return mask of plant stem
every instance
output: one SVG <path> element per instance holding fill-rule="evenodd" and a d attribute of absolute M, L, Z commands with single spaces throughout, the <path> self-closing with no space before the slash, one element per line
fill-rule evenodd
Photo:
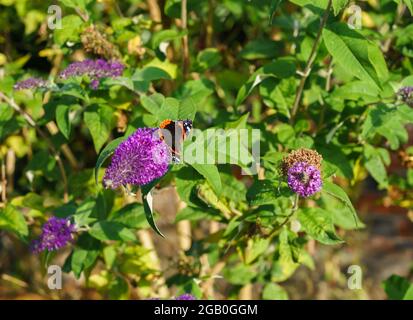
<path fill-rule="evenodd" d="M 147 4 L 149 12 L 151 18 L 154 22 L 161 23 L 162 21 L 161 11 L 159 6 L 157 2 L 157 0 L 147 0 Z"/>
<path fill-rule="evenodd" d="M 183 53 L 182 61 L 183 75 L 184 79 L 187 79 L 189 71 L 189 63 L 190 65 L 189 56 L 188 34 L 185 34 L 182 39 Z M 183 31 L 187 32 L 187 0 L 182 0 L 181 5 L 181 21 L 182 25 L 181 26 Z"/>
<path fill-rule="evenodd" d="M 68 193 L 68 188 L 67 177 L 66 172 L 58 151 L 57 151 L 52 142 L 45 132 L 39 127 L 31 116 L 18 105 L 16 103 L 13 98 L 9 98 L 2 92 L 0 92 L 0 99 L 3 99 L 7 103 L 25 119 L 27 123 L 35 129 L 41 137 L 45 140 L 50 151 L 54 157 L 57 163 L 62 179 L 63 186 L 64 190 L 64 200 L 65 204 L 69 200 Z"/>
<path fill-rule="evenodd" d="M 0 180 L 1 194 L 1 200 L 2 204 L 5 204 L 7 201 L 7 194 L 6 190 L 7 186 L 6 171 L 6 167 L 3 157 L 1 160 L 0 170 L 1 182 Z"/>
<path fill-rule="evenodd" d="M 87 12 L 84 12 L 77 7 L 76 6 L 75 10 L 78 15 L 82 18 L 83 21 L 84 19 L 84 22 L 88 22 L 89 20 L 89 16 Z"/>
<path fill-rule="evenodd" d="M 215 5 L 214 0 L 210 0 L 208 3 L 208 15 L 206 29 L 206 39 L 205 44 L 207 48 L 211 47 L 212 46 L 213 32 L 213 27 L 214 9 Z"/>
<path fill-rule="evenodd" d="M 325 88 L 325 89 L 328 93 L 331 89 L 331 78 L 333 71 L 333 60 L 331 56 L 329 63 L 328 62 L 327 74 Z"/>
<path fill-rule="evenodd" d="M 332 4 L 332 0 L 329 0 L 326 9 L 322 18 L 318 32 L 314 43 L 309 57 L 305 68 L 302 75 L 296 94 L 295 100 L 292 109 L 290 122 L 293 123 L 303 94 L 305 84 L 308 77 L 311 71 L 311 69 L 316 57 L 318 48 L 320 42 L 323 29 L 327 21 Z"/>
<path fill-rule="evenodd" d="M 393 31 L 397 29 L 397 25 L 401 22 L 402 18 L 407 7 L 406 6 L 403 2 L 400 2 L 397 8 L 396 15 L 395 19 L 390 31 Z M 392 34 L 385 42 L 382 47 L 383 52 L 387 53 L 389 50 L 394 39 L 394 33 L 392 33 Z"/>
<path fill-rule="evenodd" d="M 5 163 L 6 170 L 7 190 L 12 193 L 14 186 L 14 175 L 16 164 L 16 157 L 15 153 L 13 149 L 9 149 L 7 152 L 6 157 L 6 165 Z"/>

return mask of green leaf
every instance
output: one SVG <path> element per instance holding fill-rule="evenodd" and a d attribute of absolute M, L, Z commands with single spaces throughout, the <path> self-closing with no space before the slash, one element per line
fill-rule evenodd
<path fill-rule="evenodd" d="M 78 8 L 84 10 L 86 10 L 87 5 L 88 5 L 94 1 L 92 0 L 59 0 L 62 4 L 69 8 L 77 9 Z"/>
<path fill-rule="evenodd" d="M 266 64 L 251 75 L 248 80 L 239 90 L 236 99 L 235 105 L 238 106 L 250 95 L 254 88 L 261 84 L 265 80 L 269 78 L 280 78 L 278 79 L 288 78 L 294 76 L 296 69 L 295 65 L 291 60 L 287 59 L 277 59 L 276 61 Z"/>
<path fill-rule="evenodd" d="M 191 97 L 186 98 L 182 100 L 176 100 L 178 99 L 168 97 L 164 100 L 160 109 L 158 112 L 158 118 L 159 122 L 160 122 L 166 119 L 177 120 L 194 119 L 196 112 L 196 105 Z"/>
<path fill-rule="evenodd" d="M 389 75 L 388 67 L 383 54 L 379 47 L 375 44 L 371 42 L 370 41 L 367 45 L 369 61 L 374 68 L 379 79 L 380 79 L 381 83 L 383 83 L 388 79 Z"/>
<path fill-rule="evenodd" d="M 28 229 L 27 224 L 23 215 L 17 208 L 12 205 L 8 204 L 4 209 L 0 209 L 0 229 L 10 231 L 16 234 L 22 238 L 28 236 Z"/>
<path fill-rule="evenodd" d="M 108 290 L 109 299 L 118 300 L 125 300 L 129 298 L 129 287 L 127 282 L 122 276 L 118 276 L 115 278 L 109 283 Z"/>
<path fill-rule="evenodd" d="M 195 102 L 191 97 L 188 97 L 180 101 L 180 104 L 178 116 L 178 120 L 185 120 L 187 119 L 194 120 L 197 109 Z"/>
<path fill-rule="evenodd" d="M 288 300 L 288 295 L 286 291 L 279 285 L 275 283 L 269 283 L 265 285 L 263 290 L 262 297 L 265 300 Z"/>
<path fill-rule="evenodd" d="M 166 30 L 157 31 L 159 32 L 155 33 L 152 39 L 152 48 L 154 49 L 158 49 L 161 43 L 165 42 L 169 42 L 181 38 L 187 33 L 183 31 L 179 31 L 175 29 L 164 29 Z"/>
<path fill-rule="evenodd" d="M 284 281 L 287 279 L 293 274 L 300 264 L 300 257 L 294 252 L 298 251 L 296 250 L 294 240 L 298 237 L 284 227 L 279 236 L 278 243 L 279 241 L 278 249 L 274 258 L 273 264 L 271 272 L 271 281 L 276 282 Z"/>
<path fill-rule="evenodd" d="M 165 79 L 171 79 L 170 75 L 164 70 L 157 67 L 151 66 L 147 66 L 142 69 L 136 70 L 131 79 L 134 81 L 147 82 L 151 82 L 156 80 Z"/>
<path fill-rule="evenodd" d="M 80 42 L 80 35 L 83 25 L 83 21 L 79 16 L 75 15 L 67 15 L 62 18 L 62 28 L 54 30 L 54 42 L 58 45 L 62 46 L 67 42 Z"/>
<path fill-rule="evenodd" d="M 349 1 L 350 0 L 332 0 L 332 5 L 335 17 L 336 16 L 342 11 L 340 10 L 344 9 L 346 7 Z"/>
<path fill-rule="evenodd" d="M 207 213 L 203 210 L 191 207 L 185 207 L 185 208 L 178 212 L 175 218 L 175 223 L 184 220 L 195 221 L 208 218 L 208 213 Z"/>
<path fill-rule="evenodd" d="M 62 104 L 59 104 L 56 108 L 56 122 L 58 127 L 60 131 L 67 140 L 69 140 L 71 128 L 71 123 L 69 118 L 70 106 Z"/>
<path fill-rule="evenodd" d="M 377 71 L 379 70 L 381 74 L 384 73 L 384 68 L 382 65 L 382 54 L 379 61 L 374 65 L 372 65 L 371 56 L 378 58 L 379 54 L 373 46 L 376 46 L 367 40 L 358 32 L 349 28 L 346 24 L 340 23 L 336 23 L 329 26 L 323 30 L 323 39 L 327 49 L 337 63 L 351 74 L 357 78 L 371 83 L 375 85 L 379 88 L 381 87 L 381 82 Z M 350 68 L 347 66 L 353 66 Z"/>
<path fill-rule="evenodd" d="M 7 104 L 3 103 L 0 103 L 0 142 L 9 135 L 18 130 L 20 126 L 18 119 L 14 117 L 14 113 L 12 108 L 10 108 Z"/>
<path fill-rule="evenodd" d="M 113 266 L 116 260 L 117 255 L 116 248 L 113 246 L 106 246 L 103 250 L 102 252 L 106 267 L 110 270 Z"/>
<path fill-rule="evenodd" d="M 166 59 L 164 60 L 160 60 L 157 58 L 155 58 L 145 65 L 147 66 L 145 67 L 155 67 L 163 70 L 168 74 L 171 79 L 176 79 L 177 75 L 178 67 L 177 65 L 170 62 Z"/>
<path fill-rule="evenodd" d="M 413 15 L 413 0 L 401 0 L 405 3 L 409 10 L 411 15 Z"/>
<path fill-rule="evenodd" d="M 266 59 L 270 59 L 276 57 L 278 52 L 282 52 L 282 46 L 280 42 L 278 42 L 266 39 L 261 39 L 257 40 L 253 40 L 248 43 L 243 49 L 240 53 L 240 57 L 247 60 Z"/>
<path fill-rule="evenodd" d="M 377 96 L 379 96 L 379 91 L 376 85 L 373 85 L 369 82 L 357 80 L 350 82 L 340 86 L 340 87 L 335 88 L 330 98 L 345 100 L 349 100 L 370 99 L 369 101 L 377 101 Z"/>
<path fill-rule="evenodd" d="M 247 265 L 251 264 L 258 258 L 266 252 L 270 243 L 269 239 L 262 238 L 257 236 L 257 237 L 252 238 L 247 240 L 247 245 L 244 251 L 244 261 Z"/>
<path fill-rule="evenodd" d="M 129 241 L 135 241 L 136 239 L 135 233 L 122 224 L 118 222 L 110 221 L 102 221 L 95 223 L 89 231 L 89 234 L 95 238 L 102 241 L 108 240 Z"/>
<path fill-rule="evenodd" d="M 97 205 L 97 202 L 95 198 L 89 197 L 77 208 L 73 216 L 76 225 L 80 227 L 86 227 L 90 225 L 88 224 L 95 222 L 97 218 L 91 217 Z"/>
<path fill-rule="evenodd" d="M 105 83 L 109 85 L 118 84 L 123 86 L 134 92 L 143 93 L 147 92 L 149 90 L 151 82 L 162 79 L 171 79 L 171 75 L 164 69 L 157 66 L 147 66 L 142 69 L 137 69 L 131 78 L 124 77 L 112 78 L 106 79 Z"/>
<path fill-rule="evenodd" d="M 85 123 L 89 130 L 91 134 L 96 152 L 98 153 L 101 148 L 107 140 L 109 138 L 113 123 L 113 112 L 112 108 L 106 105 L 102 105 L 98 106 L 93 104 L 91 107 L 87 108 L 84 114 L 84 119 Z"/>
<path fill-rule="evenodd" d="M 180 19 L 181 17 L 181 6 L 182 0 L 168 0 L 166 1 L 165 2 L 164 9 L 164 13 L 168 16 L 172 18 L 175 18 Z M 189 12 L 193 10 L 199 11 L 200 10 L 204 7 L 205 1 L 195 0 L 188 0 L 187 3 L 187 8 L 188 12 Z"/>
<path fill-rule="evenodd" d="M 111 214 L 109 218 L 109 221 L 117 222 L 122 224 L 129 228 L 139 229 L 147 226 L 146 215 L 145 217 L 144 207 L 140 204 L 136 203 L 132 203 L 127 205 L 121 209 Z"/>
<path fill-rule="evenodd" d="M 221 55 L 218 49 L 214 48 L 207 48 L 198 53 L 197 58 L 197 66 L 199 69 L 204 71 L 212 68 L 220 63 L 222 59 Z"/>
<path fill-rule="evenodd" d="M 224 276 L 226 280 L 227 281 L 232 284 L 237 285 L 244 285 L 249 283 L 256 277 L 257 273 L 249 266 L 247 266 L 243 264 L 238 264 L 237 266 L 229 268 L 224 269 Z"/>
<path fill-rule="evenodd" d="M 205 178 L 208 182 L 214 191 L 216 195 L 220 195 L 222 188 L 222 184 L 220 175 L 217 166 L 212 164 L 200 164 L 194 163 L 190 165 Z"/>
<path fill-rule="evenodd" d="M 343 202 L 327 193 L 322 193 L 321 198 L 321 202 L 320 206 L 332 214 L 333 224 L 347 230 L 352 230 L 364 228 L 365 226 L 358 216 L 355 216 L 354 214 Z"/>
<path fill-rule="evenodd" d="M 142 105 L 145 109 L 147 111 L 154 115 L 157 115 L 163 104 L 165 100 L 165 98 L 162 94 L 156 93 L 150 96 L 142 95 L 141 96 L 140 101 Z"/>
<path fill-rule="evenodd" d="M 271 204 L 281 197 L 287 197 L 293 194 L 287 186 L 278 181 L 271 180 L 265 179 L 267 180 L 259 180 L 255 181 L 253 185 L 248 189 L 247 194 L 247 198 L 251 206 L 256 206 L 268 204 Z"/>
<path fill-rule="evenodd" d="M 73 81 L 73 79 L 69 80 L 65 80 L 65 82 L 62 86 L 55 89 L 56 94 L 65 97 L 65 96 L 74 97 L 87 102 L 88 96 L 86 92 L 86 91 L 79 83 L 75 82 L 67 82 L 69 81 Z"/>
<path fill-rule="evenodd" d="M 271 77 L 271 75 L 269 75 L 261 74 L 257 71 L 249 78 L 246 84 L 242 86 L 238 92 L 235 103 L 236 106 L 239 106 L 251 93 L 255 87 L 256 87 L 267 78 Z"/>
<path fill-rule="evenodd" d="M 411 168 L 410 167 L 407 171 L 406 178 L 407 178 L 407 182 L 410 187 L 413 187 L 413 169 Z"/>
<path fill-rule="evenodd" d="M 202 105 L 207 102 L 207 98 L 215 92 L 215 84 L 211 81 L 205 78 L 200 78 L 202 79 L 192 80 L 186 81 L 179 89 L 176 96 L 178 98 L 182 101 L 183 100 L 191 98 L 195 105 Z"/>
<path fill-rule="evenodd" d="M 320 208 L 303 208 L 298 210 L 298 218 L 301 223 L 303 230 L 310 236 L 316 240 L 324 244 L 336 244 L 344 242 L 336 235 L 332 219 L 332 215 L 328 212 Z"/>
<path fill-rule="evenodd" d="M 328 0 L 290 0 L 291 2 L 303 7 L 307 7 L 314 12 L 320 14 L 322 14 L 324 9 L 326 9 L 328 2 Z"/>
<path fill-rule="evenodd" d="M 330 195 L 343 202 L 346 206 L 352 213 L 355 219 L 357 220 L 357 214 L 352 204 L 350 199 L 345 191 L 339 186 L 333 183 L 328 181 L 324 181 L 323 184 L 322 192 Z"/>
<path fill-rule="evenodd" d="M 94 171 L 95 179 L 96 184 L 98 184 L 98 173 L 100 168 L 107 158 L 108 158 L 113 154 L 116 149 L 126 138 L 127 137 L 120 137 L 110 142 L 102 151 L 99 155 L 99 156 L 96 163 Z"/>
<path fill-rule="evenodd" d="M 413 300 L 413 284 L 409 282 L 406 278 L 401 277 L 397 275 L 393 275 L 383 282 L 384 289 L 389 299 L 394 300 Z"/>
<path fill-rule="evenodd" d="M 16 197 L 12 199 L 11 198 L 10 204 L 16 207 L 20 207 L 33 209 L 39 211 L 45 211 L 44 200 L 45 200 L 42 196 L 32 192 L 30 192 L 22 196 Z"/>
<path fill-rule="evenodd" d="M 152 187 L 153 186 L 145 186 L 143 187 L 142 188 L 142 200 L 144 208 L 145 215 L 148 222 L 152 229 L 159 235 L 164 238 L 166 238 L 165 237 L 159 229 L 156 224 L 154 219 L 153 206 L 153 198 L 151 193 Z"/>
<path fill-rule="evenodd" d="M 99 255 L 100 249 L 100 242 L 86 233 L 84 233 L 79 236 L 76 245 L 72 252 L 66 260 L 63 267 L 63 271 L 68 273 L 72 271 L 76 278 L 80 278 L 82 271 L 90 269 L 95 263 Z"/>
<path fill-rule="evenodd" d="M 280 4 L 282 0 L 271 0 L 270 8 L 269 23 L 271 25 L 272 25 L 274 16 L 278 7 Z"/>
<path fill-rule="evenodd" d="M 363 151 L 364 158 L 364 164 L 366 168 L 371 175 L 379 184 L 379 188 L 386 188 L 388 185 L 388 179 L 387 172 L 383 158 L 383 155 L 379 148 L 375 148 L 368 144 L 364 145 L 364 153 Z M 387 161 L 389 156 L 387 152 Z M 385 151 L 387 150 L 381 149 Z"/>
<path fill-rule="evenodd" d="M 408 139 L 408 134 L 406 130 L 405 125 L 409 123 L 413 123 L 413 109 L 405 105 L 401 105 L 396 107 L 388 106 L 384 104 L 379 104 L 369 109 L 366 120 L 363 124 L 361 136 L 362 138 L 372 140 L 378 135 L 385 137 L 388 141 L 392 150 L 398 149 L 400 145 L 406 143 Z"/>
<path fill-rule="evenodd" d="M 274 109 L 282 115 L 290 119 L 290 109 L 294 101 L 294 97 L 296 89 L 296 80 L 292 77 L 280 80 L 275 78 L 270 78 L 263 81 L 259 87 L 259 93 L 262 98 L 264 103 L 269 107 Z"/>
<path fill-rule="evenodd" d="M 226 122 L 225 125 L 225 129 L 246 129 L 247 125 L 247 122 L 250 115 L 249 112 L 240 117 L 236 120 L 231 122 Z"/>

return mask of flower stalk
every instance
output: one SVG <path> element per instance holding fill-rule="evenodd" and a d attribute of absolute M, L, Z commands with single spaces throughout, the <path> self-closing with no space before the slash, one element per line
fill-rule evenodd
<path fill-rule="evenodd" d="M 303 93 L 306 81 L 311 72 L 312 67 L 316 57 L 318 48 L 321 41 L 321 37 L 323 29 L 325 26 L 328 19 L 329 13 L 332 6 L 332 0 L 329 0 L 320 24 L 320 26 L 314 43 L 304 71 L 301 74 L 301 78 L 296 94 L 291 114 L 290 122 L 293 123 L 295 119 Z"/>

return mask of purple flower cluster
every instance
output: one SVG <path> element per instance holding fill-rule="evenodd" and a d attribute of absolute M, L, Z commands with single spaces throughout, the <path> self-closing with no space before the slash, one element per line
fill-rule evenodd
<path fill-rule="evenodd" d="M 315 167 L 304 162 L 296 162 L 288 171 L 288 175 L 287 175 L 289 187 L 296 193 L 303 197 L 307 197 L 313 195 L 321 189 L 322 185 L 322 181 L 320 171 Z"/>
<path fill-rule="evenodd" d="M 40 78 L 30 77 L 30 78 L 17 82 L 12 89 L 17 90 L 32 89 L 39 88 L 43 88 L 48 86 L 48 82 Z"/>
<path fill-rule="evenodd" d="M 411 86 L 406 86 L 408 87 L 403 87 L 399 90 L 397 94 L 400 99 L 401 100 L 410 106 L 413 107 L 413 87 Z"/>
<path fill-rule="evenodd" d="M 173 299 L 174 300 L 197 300 L 197 298 L 193 295 L 188 293 L 184 293 L 184 294 L 178 296 Z M 150 298 L 146 300 L 161 300 L 160 298 L 156 297 L 154 298 Z"/>
<path fill-rule="evenodd" d="M 187 293 L 183 294 L 175 298 L 175 300 L 197 300 L 196 297 L 191 294 Z"/>
<path fill-rule="evenodd" d="M 90 87 L 95 90 L 98 88 L 101 78 L 112 78 L 121 76 L 124 70 L 125 66 L 121 63 L 117 61 L 108 61 L 101 59 L 93 60 L 87 59 L 80 62 L 75 62 L 71 64 L 64 70 L 60 73 L 59 77 L 62 79 L 67 79 L 71 77 L 80 76 L 86 75 L 90 77 L 91 81 Z"/>
<path fill-rule="evenodd" d="M 61 218 L 51 217 L 42 227 L 42 232 L 39 238 L 33 242 L 32 246 L 32 250 L 37 253 L 47 250 L 50 251 L 57 250 L 65 246 L 73 240 L 73 235 L 76 231 L 76 227 L 73 223 L 72 225 L 70 220 L 66 218 Z"/>
<path fill-rule="evenodd" d="M 110 164 L 105 173 L 103 180 L 105 188 L 115 189 L 122 185 L 130 184 L 135 185 L 145 185 L 158 178 L 163 176 L 167 172 L 171 156 L 169 148 L 165 142 L 160 139 L 156 129 L 152 128 L 140 128 L 126 140 L 119 145 L 115 151 Z"/>

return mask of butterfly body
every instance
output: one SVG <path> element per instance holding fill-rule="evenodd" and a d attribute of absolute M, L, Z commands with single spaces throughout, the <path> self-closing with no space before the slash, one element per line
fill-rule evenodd
<path fill-rule="evenodd" d="M 159 126 L 159 135 L 161 139 L 165 141 L 166 144 L 170 147 L 172 155 L 172 161 L 179 164 L 180 160 L 179 156 L 182 146 L 183 142 L 189 134 L 192 128 L 192 121 L 187 119 L 188 120 L 178 120 L 174 121 L 174 120 L 167 119 L 163 120 Z"/>

